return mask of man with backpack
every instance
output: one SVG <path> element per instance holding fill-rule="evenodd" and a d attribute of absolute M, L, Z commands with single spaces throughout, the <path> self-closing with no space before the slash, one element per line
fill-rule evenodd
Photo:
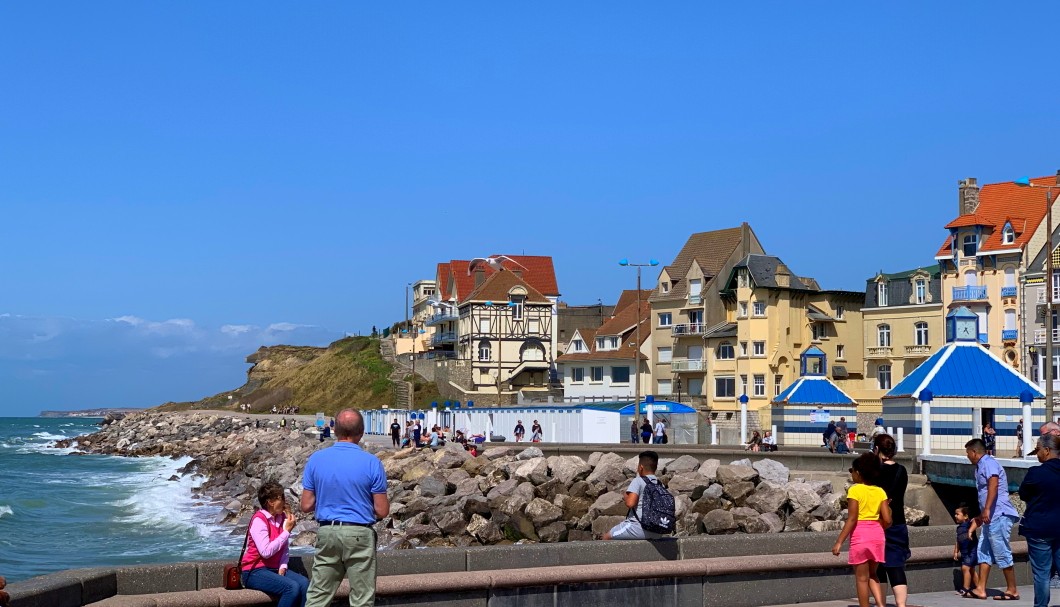
<path fill-rule="evenodd" d="M 602 536 L 604 540 L 647 539 L 656 539 L 672 533 L 676 530 L 675 499 L 666 488 L 662 486 L 655 475 L 657 469 L 659 457 L 655 451 L 645 451 L 640 454 L 637 469 L 637 476 L 630 484 L 626 491 L 624 501 L 629 511 L 628 517 Z"/>

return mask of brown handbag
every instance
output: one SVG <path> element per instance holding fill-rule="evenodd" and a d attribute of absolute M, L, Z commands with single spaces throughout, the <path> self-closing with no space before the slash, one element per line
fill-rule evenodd
<path fill-rule="evenodd" d="M 249 537 L 249 525 L 246 533 L 243 547 L 239 559 L 235 565 L 226 565 L 224 569 L 223 583 L 226 590 L 238 590 L 243 588 L 241 576 L 241 570 L 242 560 L 245 554 L 248 545 Z"/>

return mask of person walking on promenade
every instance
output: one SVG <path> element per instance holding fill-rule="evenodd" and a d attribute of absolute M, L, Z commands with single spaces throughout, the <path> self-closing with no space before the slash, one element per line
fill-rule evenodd
<path fill-rule="evenodd" d="M 244 588 L 259 590 L 277 598 L 277 607 L 301 607 L 305 605 L 308 580 L 299 573 L 288 570 L 290 533 L 297 522 L 286 501 L 283 487 L 275 482 L 266 482 L 258 489 L 258 500 L 261 507 L 253 516 L 249 525 L 246 549 L 240 564 L 242 580 Z"/>
<path fill-rule="evenodd" d="M 531 442 L 541 442 L 543 439 L 543 430 L 538 420 L 534 420 L 532 425 L 531 432 L 532 433 Z"/>
<path fill-rule="evenodd" d="M 381 462 L 377 457 L 364 451 L 359 444 L 364 434 L 364 420 L 360 413 L 351 409 L 345 409 L 336 416 L 336 441 L 332 446 L 312 453 L 305 467 L 300 506 L 303 512 L 314 512 L 319 525 L 315 554 L 307 598 L 306 607 L 325 607 L 330 606 L 343 576 L 348 579 L 350 588 L 349 603 L 352 607 L 374 605 L 376 576 L 376 535 L 373 524 L 389 514 L 390 506 L 387 494 L 387 479 Z"/>
<path fill-rule="evenodd" d="M 1016 431 L 1017 444 L 1015 458 L 1023 458 L 1024 438 L 1024 431 L 1023 418 L 1021 417 L 1016 427 L 1015 433 Z"/>
<path fill-rule="evenodd" d="M 832 549 L 832 555 L 839 556 L 844 540 L 850 538 L 848 561 L 854 570 L 859 607 L 869 607 L 869 595 L 873 597 L 876 605 L 885 605 L 882 589 L 877 575 L 878 567 L 885 559 L 885 541 L 884 530 L 891 524 L 891 513 L 886 494 L 883 489 L 875 485 L 879 477 L 881 465 L 876 455 L 867 452 L 856 459 L 849 470 L 853 484 L 847 494 L 848 512 L 847 520 Z"/>
<path fill-rule="evenodd" d="M 514 434 L 516 442 L 521 442 L 525 433 L 525 429 L 521 420 L 517 420 L 517 423 L 514 429 Z"/>
<path fill-rule="evenodd" d="M 877 485 L 886 492 L 891 512 L 891 524 L 884 530 L 885 540 L 885 560 L 877 570 L 882 592 L 883 584 L 889 583 L 895 599 L 896 607 L 905 607 L 908 594 L 908 585 L 905 568 L 906 562 L 911 555 L 908 532 L 904 511 L 904 499 L 908 483 L 908 472 L 904 466 L 894 460 L 897 452 L 896 440 L 888 434 L 880 434 L 873 441 L 873 450 L 881 462 L 881 471 Z"/>
<path fill-rule="evenodd" d="M 643 444 L 647 444 L 650 442 L 653 431 L 652 427 L 649 421 L 645 417 L 644 420 L 640 427 L 641 432 L 640 433 Z"/>
<path fill-rule="evenodd" d="M 631 444 L 638 444 L 640 439 L 639 438 L 639 429 L 635 418 L 631 420 L 630 434 Z"/>
<path fill-rule="evenodd" d="M 990 423 L 984 424 L 982 440 L 986 449 L 986 454 L 996 458 L 996 432 Z"/>
<path fill-rule="evenodd" d="M 980 513 L 976 520 L 980 529 L 978 544 L 979 575 L 976 586 L 972 591 L 973 596 L 980 599 L 987 598 L 987 585 L 991 566 L 996 565 L 1002 569 L 1006 582 L 1006 588 L 1002 600 L 1018 600 L 1019 594 L 1015 577 L 1010 541 L 1011 529 L 1019 517 L 1009 498 L 1007 475 L 1002 466 L 991 456 L 987 454 L 986 446 L 981 439 L 972 439 L 965 444 L 967 458 L 976 467 L 975 477 Z"/>
<path fill-rule="evenodd" d="M 1047 434 L 1038 439 L 1035 454 L 1041 465 L 1029 469 L 1019 488 L 1019 496 L 1026 504 L 1025 512 L 1019 526 L 1019 534 L 1025 537 L 1033 576 L 1034 607 L 1047 607 L 1050 599 L 1050 577 L 1053 570 L 1060 567 L 1060 511 L 1055 507 L 1060 500 L 1060 436 Z"/>
<path fill-rule="evenodd" d="M 654 428 L 654 442 L 657 444 L 666 444 L 668 441 L 666 431 L 665 421 L 660 417 Z"/>
<path fill-rule="evenodd" d="M 412 446 L 418 449 L 421 445 L 422 427 L 417 419 L 412 427 Z"/>
<path fill-rule="evenodd" d="M 401 439 L 401 432 L 402 428 L 395 416 L 390 426 L 390 432 L 392 440 L 392 443 L 395 448 L 399 448 Z"/>

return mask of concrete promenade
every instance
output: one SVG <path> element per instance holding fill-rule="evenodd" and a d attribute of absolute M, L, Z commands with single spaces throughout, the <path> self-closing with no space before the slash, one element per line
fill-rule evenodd
<path fill-rule="evenodd" d="M 1019 586 L 1020 599 L 1013 601 L 981 601 L 966 599 L 950 591 L 939 592 L 917 593 L 910 594 L 907 600 L 908 607 L 968 607 L 975 604 L 998 605 L 1008 605 L 1014 607 L 1031 607 L 1033 603 L 1033 591 L 1030 585 Z M 823 601 L 806 603 L 793 603 L 771 606 L 773 607 L 858 607 L 857 599 Z M 893 596 L 888 596 L 888 605 L 893 606 Z M 1002 593 L 994 589 L 990 595 L 997 596 Z M 1055 604 L 1056 600 L 1051 600 L 1049 604 Z M 1055 590 L 1052 596 L 1056 596 Z"/>

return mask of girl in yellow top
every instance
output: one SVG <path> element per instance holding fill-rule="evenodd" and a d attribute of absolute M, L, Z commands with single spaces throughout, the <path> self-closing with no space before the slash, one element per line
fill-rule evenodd
<path fill-rule="evenodd" d="M 866 453 L 855 460 L 849 470 L 853 484 L 847 494 L 847 519 L 831 552 L 838 557 L 844 541 L 849 537 L 850 543 L 848 562 L 854 569 L 859 607 L 869 607 L 869 595 L 871 591 L 876 605 L 885 605 L 883 593 L 877 575 L 877 566 L 885 561 L 885 539 L 884 530 L 891 525 L 891 512 L 885 490 L 875 485 L 880 475 L 880 461 L 873 453 Z"/>

